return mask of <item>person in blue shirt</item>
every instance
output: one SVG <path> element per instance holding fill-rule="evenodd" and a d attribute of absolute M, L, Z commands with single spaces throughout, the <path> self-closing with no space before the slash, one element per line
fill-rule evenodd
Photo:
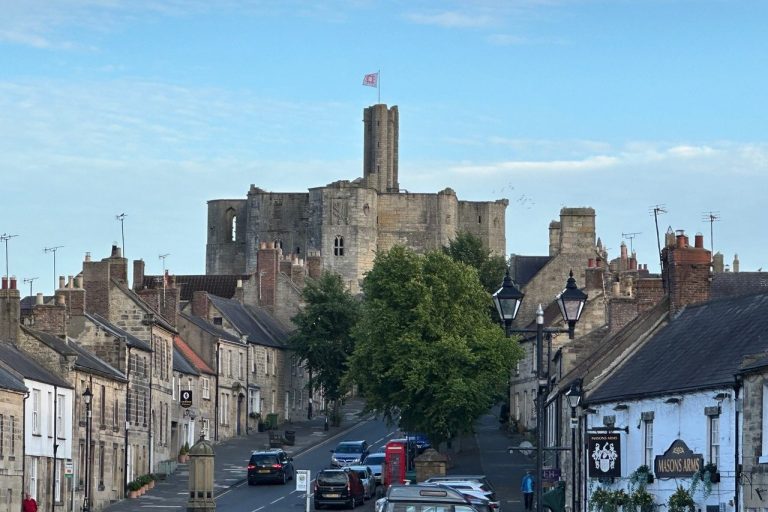
<path fill-rule="evenodd" d="M 535 489 L 535 482 L 534 477 L 531 470 L 528 470 L 523 477 L 521 487 L 521 491 L 523 495 L 524 499 L 524 505 L 526 511 L 531 511 L 532 509 L 534 489 Z"/>

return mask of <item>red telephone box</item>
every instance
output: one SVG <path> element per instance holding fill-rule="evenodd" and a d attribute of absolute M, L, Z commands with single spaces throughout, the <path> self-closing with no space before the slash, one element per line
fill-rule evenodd
<path fill-rule="evenodd" d="M 382 474 L 383 483 L 386 488 L 393 484 L 401 484 L 405 482 L 408 465 L 407 440 L 391 440 L 385 446 L 385 460 L 382 470 Z"/>

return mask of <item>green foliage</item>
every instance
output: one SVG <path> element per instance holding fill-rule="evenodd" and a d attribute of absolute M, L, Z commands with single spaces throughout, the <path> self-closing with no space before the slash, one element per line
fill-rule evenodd
<path fill-rule="evenodd" d="M 140 490 L 143 485 L 137 480 L 132 481 L 128 483 L 128 489 L 131 491 L 136 491 Z"/>
<path fill-rule="evenodd" d="M 633 472 L 628 476 L 629 483 L 630 485 L 630 489 L 645 489 L 646 485 L 651 482 L 653 478 L 653 474 L 649 466 L 645 465 L 641 465 Z"/>
<path fill-rule="evenodd" d="M 637 489 L 630 494 L 630 503 L 633 509 L 642 512 L 648 511 L 653 507 L 654 503 L 654 496 L 649 493 L 644 487 Z"/>
<path fill-rule="evenodd" d="M 187 455 L 189 452 L 190 448 L 188 442 L 184 442 L 186 443 L 181 447 L 179 454 L 182 455 Z"/>
<path fill-rule="evenodd" d="M 679 485 L 676 490 L 669 498 L 667 503 L 669 512 L 694 512 L 695 508 L 695 504 L 691 492 Z"/>
<path fill-rule="evenodd" d="M 344 392 L 342 377 L 347 370 L 348 360 L 354 349 L 354 341 L 350 333 L 359 315 L 359 303 L 345 287 L 339 275 L 325 271 L 318 280 L 308 280 L 302 294 L 305 304 L 304 308 L 292 319 L 297 329 L 289 341 L 289 346 L 311 373 L 310 387 L 323 387 L 328 399 L 336 400 L 342 396 Z"/>
<path fill-rule="evenodd" d="M 707 463 L 693 475 L 689 492 L 692 496 L 699 490 L 699 486 L 701 486 L 701 493 L 704 498 L 707 498 L 711 493 L 712 489 L 712 485 L 716 475 L 719 476 L 716 465 L 712 463 Z"/>
<path fill-rule="evenodd" d="M 364 299 L 360 319 L 354 331 L 356 345 L 349 367 L 349 380 L 359 384 L 368 408 L 399 424 L 403 430 L 423 432 L 436 444 L 471 431 L 473 423 L 506 393 L 510 372 L 521 356 L 521 350 L 514 340 L 507 339 L 488 314 L 491 298 L 481 286 L 473 269 L 438 251 L 420 255 L 402 247 L 394 247 L 387 253 L 377 255 L 374 265 L 363 282 Z"/>
<path fill-rule="evenodd" d="M 621 507 L 630 504 L 630 497 L 623 489 L 609 490 L 605 488 L 599 487 L 591 493 L 588 504 L 590 512 L 616 512 Z"/>
<path fill-rule="evenodd" d="M 479 238 L 467 232 L 459 232 L 456 238 L 450 241 L 448 246 L 442 250 L 455 261 L 464 263 L 474 268 L 483 287 L 487 292 L 492 293 L 498 289 L 503 279 L 506 268 L 506 263 L 504 257 L 499 255 L 493 255 L 489 249 L 485 248 Z"/>

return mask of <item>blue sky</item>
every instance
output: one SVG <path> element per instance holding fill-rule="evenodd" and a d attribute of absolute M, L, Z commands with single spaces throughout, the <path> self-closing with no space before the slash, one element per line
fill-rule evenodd
<path fill-rule="evenodd" d="M 117 214 L 125 213 L 125 250 L 130 259 L 144 258 L 149 273 L 161 273 L 164 264 L 174 274 L 204 273 L 207 199 L 244 198 L 251 183 L 271 191 L 296 191 L 362 175 L 362 109 L 377 102 L 376 89 L 361 86 L 364 74 L 381 70 L 381 101 L 400 108 L 400 185 L 411 192 L 436 192 L 449 186 L 467 201 L 508 198 L 507 253 L 547 254 L 547 227 L 563 206 L 596 208 L 598 234 L 614 258 L 623 240 L 638 252 L 639 261 L 658 271 L 653 205 L 665 205 L 659 227 L 704 232 L 706 247 L 711 244 L 705 212 L 716 211 L 714 246 L 729 263 L 738 252 L 742 270 L 768 269 L 764 221 L 764 196 L 768 186 L 768 31 L 768 3 L 760 1 L 611 0 L 321 1 L 0 0 L 0 233 L 19 235 L 8 242 L 9 269 L 27 294 L 31 277 L 34 292 L 51 293 L 54 285 L 53 255 L 43 250 L 57 245 L 56 274 L 77 274 L 86 251 L 101 260 L 122 237 Z M 623 233 L 639 233 L 631 241 Z"/>

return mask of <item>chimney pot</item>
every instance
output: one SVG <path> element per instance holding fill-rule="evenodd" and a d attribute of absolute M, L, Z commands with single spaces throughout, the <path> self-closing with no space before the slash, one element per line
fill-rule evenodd
<path fill-rule="evenodd" d="M 85 262 L 90 262 L 91 260 L 91 254 L 90 252 L 86 252 L 85 255 Z"/>
<path fill-rule="evenodd" d="M 72 289 L 74 286 L 74 276 L 70 275 L 71 276 L 68 276 L 67 288 Z"/>
<path fill-rule="evenodd" d="M 703 249 L 704 247 L 703 233 L 696 233 L 695 238 L 695 248 Z"/>
<path fill-rule="evenodd" d="M 79 275 L 75 277 L 75 288 L 80 289 L 82 289 L 82 285 L 83 279 L 82 275 Z"/>
<path fill-rule="evenodd" d="M 59 284 L 58 289 L 64 289 L 65 287 L 65 276 L 59 276 Z"/>
<path fill-rule="evenodd" d="M 44 303 L 44 296 L 42 292 L 38 292 L 36 295 L 35 304 L 38 305 L 43 305 Z"/>
<path fill-rule="evenodd" d="M 588 261 L 588 268 L 593 268 L 595 265 L 595 259 L 593 258 L 589 258 Z"/>
<path fill-rule="evenodd" d="M 11 276 L 10 279 L 10 284 L 9 288 L 12 290 L 14 290 L 16 289 L 17 281 L 15 276 Z"/>
<path fill-rule="evenodd" d="M 682 230 L 678 230 L 676 237 L 676 247 L 679 248 L 683 248 L 687 247 L 687 238 Z"/>
<path fill-rule="evenodd" d="M 4 290 L 8 288 L 8 282 L 7 277 L 3 276 L 2 279 L 2 289 Z"/>

